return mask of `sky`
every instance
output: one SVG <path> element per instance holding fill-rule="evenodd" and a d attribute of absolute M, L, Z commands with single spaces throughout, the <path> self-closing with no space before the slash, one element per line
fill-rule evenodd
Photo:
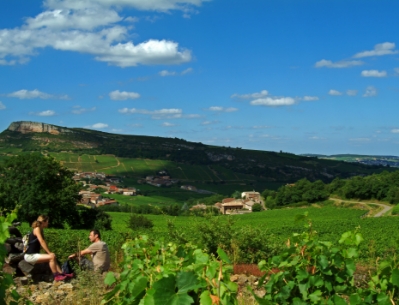
<path fill-rule="evenodd" d="M 0 5 L 0 131 L 5 130 L 13 121 L 34 121 L 68 127 L 82 127 L 110 133 L 170 137 L 212 145 L 269 151 L 281 151 L 293 153 L 336 154 L 399 155 L 399 1 L 393 0 L 274 0 L 1 0 Z"/>

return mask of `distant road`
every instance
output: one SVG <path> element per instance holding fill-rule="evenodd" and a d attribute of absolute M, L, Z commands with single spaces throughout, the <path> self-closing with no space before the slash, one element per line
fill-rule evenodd
<path fill-rule="evenodd" d="M 369 203 L 353 201 L 341 199 L 335 198 L 330 197 L 329 199 L 334 201 L 338 201 L 350 203 L 354 203 L 366 205 L 369 204 L 373 204 L 382 207 L 383 209 L 379 212 L 374 215 L 374 217 L 380 217 L 386 213 L 394 207 L 384 204 L 377 203 L 367 202 Z"/>

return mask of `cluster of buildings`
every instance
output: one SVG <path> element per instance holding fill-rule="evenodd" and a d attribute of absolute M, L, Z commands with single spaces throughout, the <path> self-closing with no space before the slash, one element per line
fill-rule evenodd
<path fill-rule="evenodd" d="M 145 179 L 139 179 L 137 182 L 141 184 L 145 183 L 153 186 L 160 187 L 164 186 L 166 187 L 171 186 L 174 184 L 178 183 L 180 181 L 177 179 L 172 179 L 168 174 L 166 171 L 161 171 L 155 176 L 148 176 L 147 175 Z"/>
<path fill-rule="evenodd" d="M 264 203 L 259 192 L 251 191 L 247 192 L 242 192 L 241 196 L 242 197 L 238 199 L 234 198 L 226 198 L 221 201 L 223 202 L 218 202 L 214 204 L 214 208 L 215 207 L 223 214 L 243 214 L 252 212 L 252 207 L 256 204 L 260 204 L 264 209 Z M 208 207 L 204 204 L 199 204 L 194 206 L 189 210 L 204 210 Z"/>
<path fill-rule="evenodd" d="M 137 189 L 133 187 L 125 188 L 121 188 L 115 185 L 121 182 L 121 178 L 102 173 L 92 172 L 83 172 L 79 173 L 75 173 L 73 179 L 77 182 L 81 182 L 86 187 L 78 193 L 81 195 L 80 205 L 81 204 L 87 205 L 91 207 L 97 207 L 107 205 L 117 205 L 118 203 L 115 199 L 103 197 L 100 193 L 111 194 L 119 194 L 127 196 L 133 196 L 137 195 Z M 91 180 L 98 180 L 102 181 L 105 185 L 98 185 L 87 183 Z"/>

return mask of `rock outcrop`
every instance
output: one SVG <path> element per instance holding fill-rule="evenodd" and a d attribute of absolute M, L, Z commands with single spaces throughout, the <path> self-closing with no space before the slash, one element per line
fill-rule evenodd
<path fill-rule="evenodd" d="M 23 133 L 23 134 L 30 133 L 48 133 L 52 134 L 57 135 L 61 133 L 69 133 L 73 132 L 72 130 L 58 126 L 43 123 L 24 121 L 17 121 L 19 122 L 14 122 L 9 125 L 8 130 Z"/>

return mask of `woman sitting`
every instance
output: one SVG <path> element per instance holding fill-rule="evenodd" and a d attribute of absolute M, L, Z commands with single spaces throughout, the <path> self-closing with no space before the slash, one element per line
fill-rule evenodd
<path fill-rule="evenodd" d="M 49 217 L 44 215 L 40 215 L 37 220 L 32 223 L 32 231 L 29 236 L 29 245 L 27 251 L 25 252 L 24 259 L 27 262 L 31 264 L 44 263 L 48 262 L 51 270 L 54 276 L 54 281 L 60 281 L 65 280 L 68 276 L 62 273 L 61 269 L 56 260 L 55 254 L 50 251 L 44 238 L 43 229 L 48 227 L 49 221 Z M 41 254 L 40 251 L 41 247 L 48 254 Z"/>

